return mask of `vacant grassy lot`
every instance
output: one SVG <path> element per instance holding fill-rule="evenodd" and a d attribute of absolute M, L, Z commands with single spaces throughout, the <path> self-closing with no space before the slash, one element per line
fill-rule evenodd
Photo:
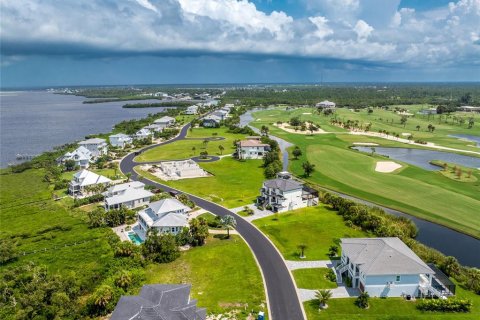
<path fill-rule="evenodd" d="M 149 179 L 155 180 L 186 192 L 194 194 L 206 199 L 213 201 L 229 208 L 239 207 L 252 203 L 258 195 L 264 179 L 262 166 L 262 160 L 250 160 L 242 162 L 229 157 L 225 157 L 218 161 L 210 163 L 200 163 L 201 167 L 212 174 L 214 176 L 199 178 L 178 180 L 174 181 L 163 181 L 147 172 L 140 170 L 136 166 L 136 170 L 143 176 Z"/>
<path fill-rule="evenodd" d="M 293 270 L 292 273 L 294 277 L 296 284 L 298 288 L 307 289 L 327 289 L 336 288 L 337 286 L 336 281 L 331 281 L 325 277 L 330 269 L 326 268 L 313 268 L 309 269 L 301 269 Z"/>
<path fill-rule="evenodd" d="M 188 138 L 200 138 L 197 140 L 182 140 L 146 151 L 134 159 L 139 162 L 163 160 L 172 160 L 185 159 L 194 156 L 198 156 L 200 152 L 207 151 L 209 155 L 232 154 L 235 150 L 233 143 L 235 139 L 242 139 L 246 135 L 241 135 L 228 133 L 226 128 L 195 128 L 188 133 Z M 224 140 L 210 141 L 205 145 L 201 138 L 208 138 L 221 137 L 225 138 Z M 220 150 L 219 145 L 224 148 L 223 152 Z"/>
<path fill-rule="evenodd" d="M 419 319 L 433 319 L 438 320 L 457 319 L 468 320 L 479 319 L 480 315 L 480 296 L 457 287 L 457 297 L 470 299 L 473 303 L 472 312 L 464 314 L 462 313 L 448 313 L 422 312 L 416 309 L 414 301 L 406 301 L 401 298 L 390 298 L 386 299 L 378 298 L 370 298 L 370 308 L 366 310 L 361 309 L 354 305 L 355 298 L 337 299 L 332 299 L 328 301 L 329 309 L 318 312 L 318 300 L 305 301 L 304 306 L 308 320 L 326 319 L 335 320 L 352 319 L 385 320 L 400 319 L 404 320 Z"/>
<path fill-rule="evenodd" d="M 0 238 L 12 238 L 17 244 L 16 249 L 18 253 L 37 251 L 37 253 L 26 255 L 20 255 L 18 260 L 0 268 L 4 268 L 32 261 L 46 265 L 50 272 L 64 274 L 73 271 L 81 283 L 88 287 L 96 285 L 90 280 L 104 271 L 107 265 L 113 260 L 113 253 L 105 238 L 112 233 L 109 229 L 89 229 L 87 225 L 83 220 L 83 214 L 78 210 L 72 211 L 65 206 L 65 202 L 53 202 L 48 184 L 42 181 L 44 170 L 28 170 L 23 173 L 0 175 L 1 188 L 0 193 Z M 65 247 L 65 244 L 71 244 L 85 240 L 95 240 L 77 246 Z"/>
<path fill-rule="evenodd" d="M 323 260 L 328 259 L 328 251 L 330 246 L 336 244 L 336 240 L 343 237 L 359 237 L 366 236 L 365 233 L 348 227 L 344 225 L 343 219 L 334 212 L 322 205 L 301 209 L 285 213 L 279 214 L 277 221 L 275 217 L 266 217 L 252 222 L 263 231 L 273 242 L 287 260 L 300 260 L 298 245 L 303 244 L 307 245 L 305 252 L 306 260 Z"/>
<path fill-rule="evenodd" d="M 207 308 L 208 313 L 223 313 L 232 309 L 243 310 L 266 311 L 265 294 L 261 276 L 255 261 L 249 248 L 239 236 L 231 236 L 230 240 L 222 240 L 210 236 L 205 246 L 193 248 L 187 251 L 182 252 L 181 257 L 172 263 L 151 265 L 147 269 L 147 283 L 192 283 L 192 297 L 198 300 L 198 305 Z"/>
<path fill-rule="evenodd" d="M 302 163 L 307 160 L 316 165 L 314 173 L 307 180 L 318 185 L 371 201 L 378 204 L 400 210 L 419 217 L 442 224 L 480 238 L 480 221 L 477 214 L 480 203 L 480 187 L 479 178 L 474 182 L 464 182 L 456 181 L 444 176 L 441 172 L 428 171 L 402 162 L 403 168 L 397 172 L 387 174 L 375 172 L 375 162 L 386 159 L 378 155 L 371 155 L 358 152 L 349 148 L 355 142 L 371 142 L 390 147 L 405 147 L 405 145 L 397 142 L 383 139 L 349 135 L 340 133 L 309 136 L 287 133 L 280 129 L 270 126 L 271 133 L 289 141 L 300 147 L 303 153 L 299 160 L 292 160 L 289 164 L 289 170 L 299 176 L 303 175 Z M 254 115 L 261 120 L 254 125 L 261 126 L 267 114 L 272 111 L 262 111 Z M 480 178 L 480 172 L 473 170 L 473 175 Z"/>

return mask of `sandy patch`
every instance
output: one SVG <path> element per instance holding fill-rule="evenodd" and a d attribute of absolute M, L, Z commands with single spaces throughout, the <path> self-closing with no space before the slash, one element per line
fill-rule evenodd
<path fill-rule="evenodd" d="M 375 171 L 383 173 L 389 173 L 394 171 L 402 167 L 401 165 L 392 161 L 380 161 L 376 163 L 376 166 Z"/>
<path fill-rule="evenodd" d="M 291 133 L 307 135 L 311 135 L 312 134 L 311 131 L 307 130 L 303 131 L 299 130 L 295 131 L 295 129 L 287 127 L 290 125 L 287 123 L 283 123 L 279 124 L 275 123 L 273 125 L 287 132 Z M 317 131 L 314 131 L 313 134 L 322 134 L 327 133 L 327 132 L 320 128 L 318 128 Z M 308 129 L 310 122 L 306 122 Z"/>
<path fill-rule="evenodd" d="M 165 181 L 174 180 L 189 179 L 193 178 L 208 177 L 212 175 L 204 170 L 197 164 L 191 161 L 194 165 L 194 167 L 181 167 L 177 169 L 175 168 L 166 168 L 165 171 L 160 168 L 161 164 L 155 165 L 151 165 L 147 164 L 140 167 L 142 170 L 146 171 L 160 179 Z M 165 163 L 181 163 L 185 161 L 165 161 Z"/>
<path fill-rule="evenodd" d="M 378 146 L 380 145 L 376 143 L 362 142 L 354 142 L 353 145 L 364 146 Z"/>
<path fill-rule="evenodd" d="M 409 133 L 403 133 L 400 135 L 405 136 L 411 136 L 411 134 Z"/>
<path fill-rule="evenodd" d="M 305 115 L 309 115 L 313 113 L 310 112 L 306 112 L 301 114 Z"/>

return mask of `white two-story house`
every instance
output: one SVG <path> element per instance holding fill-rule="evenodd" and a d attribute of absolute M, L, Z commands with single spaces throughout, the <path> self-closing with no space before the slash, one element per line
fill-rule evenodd
<path fill-rule="evenodd" d="M 438 286 L 431 285 L 435 272 L 426 264 L 406 245 L 398 237 L 388 238 L 341 238 L 341 263 L 336 267 L 337 281 L 341 282 L 348 277 L 351 281 L 353 288 L 357 288 L 373 297 L 397 297 L 406 296 L 417 297 L 423 295 L 442 295 Z"/>
<path fill-rule="evenodd" d="M 174 126 L 176 121 L 175 118 L 168 116 L 164 116 L 154 121 L 154 124 L 162 127 L 163 128 Z"/>
<path fill-rule="evenodd" d="M 90 163 L 93 158 L 92 154 L 89 150 L 82 146 L 78 147 L 78 148 L 71 152 L 68 152 L 63 156 L 56 160 L 60 164 L 65 164 L 65 162 L 69 160 L 73 160 L 75 162 L 75 166 L 77 166 L 83 169 L 85 169 L 89 167 Z"/>
<path fill-rule="evenodd" d="M 148 230 L 153 228 L 157 229 L 159 233 L 171 233 L 175 235 L 179 233 L 184 227 L 188 226 L 188 213 L 191 209 L 187 206 L 186 206 L 176 199 L 172 198 L 162 199 L 162 200 L 150 203 L 147 208 L 138 212 L 138 228 L 135 232 L 144 240 L 146 237 Z"/>
<path fill-rule="evenodd" d="M 262 188 L 260 189 L 261 194 L 257 199 L 257 204 L 265 208 L 270 207 L 273 212 L 283 212 L 316 205 L 318 204 L 318 193 L 316 190 L 309 188 L 302 183 L 291 178 L 291 175 L 287 172 L 280 172 L 278 178 L 264 181 Z"/>
<path fill-rule="evenodd" d="M 136 138 L 134 139 L 141 140 L 146 139 L 150 139 L 153 135 L 152 131 L 144 127 L 136 132 L 134 137 Z"/>
<path fill-rule="evenodd" d="M 93 159 L 94 158 L 100 157 L 107 154 L 108 152 L 108 147 L 107 143 L 105 139 L 97 138 L 91 138 L 93 139 L 88 139 L 84 141 L 82 141 L 78 143 L 79 145 L 84 147 L 90 151 L 92 155 Z"/>
<path fill-rule="evenodd" d="M 237 143 L 237 148 L 236 152 L 238 159 L 262 159 L 266 153 L 270 150 L 270 145 L 261 142 L 260 137 L 249 137 L 245 140 L 242 140 Z"/>
<path fill-rule="evenodd" d="M 199 107 L 197 105 L 194 105 L 187 107 L 185 111 L 184 110 L 184 114 L 189 115 L 195 115 L 198 113 Z"/>
<path fill-rule="evenodd" d="M 76 196 L 88 194 L 86 188 L 96 185 L 108 186 L 112 182 L 109 178 L 102 176 L 90 171 L 84 169 L 74 174 L 73 179 L 70 181 L 68 190 L 70 195 Z"/>
<path fill-rule="evenodd" d="M 120 134 L 110 135 L 109 138 L 110 143 L 113 147 L 117 147 L 123 149 L 127 146 L 132 144 L 133 142 L 133 138 L 128 135 L 122 133 L 118 133 Z"/>
<path fill-rule="evenodd" d="M 145 184 L 141 182 L 137 181 L 133 181 L 124 183 L 111 186 L 104 194 L 105 198 L 105 210 L 118 209 L 123 207 L 131 209 L 139 207 L 149 203 L 150 199 L 154 194 L 149 191 L 145 189 Z"/>

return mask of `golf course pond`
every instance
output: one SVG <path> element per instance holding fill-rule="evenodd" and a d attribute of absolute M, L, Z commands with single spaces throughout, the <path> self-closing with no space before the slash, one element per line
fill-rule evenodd
<path fill-rule="evenodd" d="M 375 153 L 387 156 L 392 159 L 400 161 L 417 166 L 426 170 L 433 171 L 440 170 L 441 167 L 430 164 L 431 160 L 436 160 L 450 163 L 454 163 L 463 166 L 473 168 L 480 168 L 480 158 L 452 153 L 448 152 L 408 148 L 398 148 L 376 147 L 373 148 Z M 356 150 L 367 153 L 372 153 L 372 147 L 366 147 L 358 146 L 352 148 Z"/>

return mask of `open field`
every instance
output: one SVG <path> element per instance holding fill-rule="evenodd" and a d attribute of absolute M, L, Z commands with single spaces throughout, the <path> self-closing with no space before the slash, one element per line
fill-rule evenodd
<path fill-rule="evenodd" d="M 191 193 L 220 204 L 229 208 L 233 208 L 246 205 L 252 203 L 259 194 L 259 190 L 262 185 L 263 178 L 262 160 L 257 160 L 239 161 L 229 157 L 225 157 L 218 161 L 209 163 L 200 163 L 199 165 L 205 170 L 214 175 L 213 176 L 200 178 L 187 179 L 171 181 L 163 181 L 149 173 L 136 167 L 136 171 L 146 178 L 163 183 L 186 192 Z"/>
<path fill-rule="evenodd" d="M 324 260 L 329 259 L 328 252 L 330 246 L 336 244 L 336 240 L 343 237 L 364 237 L 368 235 L 361 231 L 350 228 L 345 225 L 342 218 L 322 204 L 318 206 L 300 209 L 286 213 L 279 214 L 277 221 L 275 216 L 270 216 L 252 221 L 257 227 L 269 237 L 287 260 Z M 307 247 L 305 251 L 306 259 L 299 259 L 300 250 L 296 247 L 301 244 L 306 244 Z"/>
<path fill-rule="evenodd" d="M 66 205 L 67 201 L 56 202 L 52 200 L 51 191 L 47 183 L 42 181 L 44 171 L 35 169 L 16 174 L 1 175 L 0 210 L 0 238 L 12 238 L 17 244 L 17 252 L 26 252 L 49 250 L 28 255 L 21 255 L 17 261 L 8 264 L 4 267 L 14 266 L 31 261 L 46 265 L 50 272 L 66 274 L 73 271 L 81 283 L 89 287 L 96 285 L 90 279 L 106 271 L 106 266 L 113 260 L 113 252 L 106 239 L 111 234 L 111 230 L 106 228 L 98 229 L 89 229 L 83 219 L 82 211 L 67 209 Z M 71 247 L 63 246 L 85 240 L 94 240 L 83 244 Z"/>
<path fill-rule="evenodd" d="M 331 269 L 325 268 L 312 268 L 308 269 L 301 269 L 293 270 L 292 273 L 296 282 L 297 288 L 308 289 L 329 289 L 337 287 L 337 283 L 326 278 L 327 273 Z"/>
<path fill-rule="evenodd" d="M 223 154 L 232 154 L 235 150 L 233 143 L 235 139 L 241 139 L 246 136 L 243 135 L 228 133 L 226 128 L 195 128 L 187 134 L 187 138 L 213 138 L 217 136 L 225 138 L 224 140 L 210 141 L 205 145 L 202 139 L 192 140 L 185 140 L 177 141 L 174 143 L 158 147 L 147 151 L 135 158 L 135 161 L 142 162 L 162 160 L 173 160 L 184 159 L 199 155 L 200 152 L 207 151 L 209 155 L 222 155 L 219 146 L 224 146 Z M 195 151 L 191 149 L 195 147 Z"/>
<path fill-rule="evenodd" d="M 239 236 L 232 235 L 230 240 L 221 240 L 220 236 L 210 237 L 205 246 L 193 248 L 187 251 L 182 252 L 181 257 L 172 263 L 151 265 L 147 269 L 147 283 L 192 283 L 192 297 L 198 300 L 198 305 L 207 308 L 207 313 L 222 313 L 233 309 L 242 310 L 266 311 L 264 287 L 261 276 L 255 261 L 249 248 Z"/>
<path fill-rule="evenodd" d="M 476 295 L 457 286 L 457 297 L 470 299 L 473 303 L 472 311 L 469 313 L 452 313 L 422 312 L 417 310 L 415 306 L 416 302 L 403 300 L 402 298 L 389 298 L 385 299 L 379 298 L 370 298 L 370 309 L 361 309 L 354 305 L 355 298 L 330 299 L 328 303 L 329 308 L 318 312 L 318 300 L 311 300 L 304 303 L 304 307 L 308 320 L 327 319 L 331 320 L 356 319 L 380 320 L 395 319 L 402 320 L 425 319 L 445 320 L 450 319 L 460 319 L 471 320 L 480 318 L 480 296 Z"/>
<path fill-rule="evenodd" d="M 278 136 L 300 147 L 303 153 L 299 160 L 292 160 L 289 164 L 289 170 L 299 176 L 303 175 L 302 163 L 307 160 L 316 165 L 314 174 L 306 180 L 330 189 L 342 192 L 414 215 L 450 227 L 480 238 L 480 220 L 477 213 L 480 206 L 480 182 L 462 182 L 456 181 L 444 176 L 439 172 L 429 171 L 401 162 L 403 168 L 391 173 L 383 173 L 375 172 L 375 165 L 377 161 L 385 161 L 385 157 L 357 152 L 349 148 L 354 142 L 375 143 L 385 147 L 406 147 L 398 142 L 378 138 L 340 134 L 328 134 L 309 136 L 292 134 L 270 125 L 270 134 Z M 271 111 L 256 112 L 254 117 L 262 119 L 253 124 L 258 127 L 267 123 L 262 121 Z M 472 174 L 478 178 L 480 174 L 477 170 Z"/>

